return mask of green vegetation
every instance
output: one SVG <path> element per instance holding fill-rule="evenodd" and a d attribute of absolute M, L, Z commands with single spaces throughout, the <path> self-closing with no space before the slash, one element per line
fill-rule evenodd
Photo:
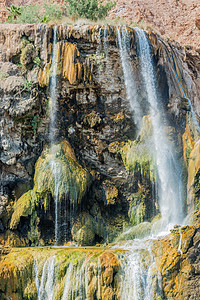
<path fill-rule="evenodd" d="M 9 77 L 9 74 L 4 72 L 0 70 L 0 80 L 5 78 Z"/>
<path fill-rule="evenodd" d="M 38 56 L 33 59 L 33 63 L 39 67 L 41 67 L 42 63 L 42 61 Z"/>
<path fill-rule="evenodd" d="M 104 5 L 103 6 L 102 1 L 94 0 L 68 0 L 68 4 L 67 6 L 69 15 L 77 19 L 80 18 L 85 18 L 93 20 L 101 19 L 105 18 L 108 14 L 109 11 L 115 6 L 115 2 L 110 1 L 108 2 Z"/>
<path fill-rule="evenodd" d="M 9 12 L 8 18 L 7 19 L 9 23 L 12 23 L 21 15 L 22 11 L 22 7 L 18 7 L 13 5 L 12 4 L 10 8 L 7 8 L 7 9 Z"/>
<path fill-rule="evenodd" d="M 101 69 L 105 68 L 104 67 L 104 65 L 105 53 L 103 52 L 99 54 L 92 54 L 88 55 L 88 58 L 92 61 L 96 63 L 99 67 Z"/>
<path fill-rule="evenodd" d="M 9 13 L 7 20 L 8 23 L 15 23 L 19 24 L 23 23 L 27 23 L 31 24 L 36 23 L 45 23 L 54 22 L 61 19 L 66 16 L 71 16 L 73 19 L 84 18 L 96 21 L 96 20 L 105 18 L 110 10 L 115 6 L 115 2 L 109 1 L 103 5 L 102 1 L 94 0 L 67 0 L 69 1 L 64 1 L 62 5 L 51 1 L 47 2 L 47 0 L 42 6 L 38 4 L 30 4 L 23 6 L 17 6 L 11 5 L 11 7 L 7 9 Z"/>
<path fill-rule="evenodd" d="M 149 178 L 154 183 L 157 172 L 154 159 L 154 156 L 151 149 L 152 141 L 152 126 L 151 121 L 149 116 L 144 116 L 142 122 L 142 128 L 139 135 L 137 139 L 133 141 L 129 140 L 126 142 L 118 143 L 120 142 L 114 142 L 109 145 L 109 152 L 121 155 L 125 168 L 130 171 L 134 174 L 140 173 Z"/>
<path fill-rule="evenodd" d="M 33 86 L 33 82 L 32 81 L 28 81 L 26 78 L 23 82 L 24 86 L 24 89 L 28 91 L 32 91 L 31 90 Z"/>
<path fill-rule="evenodd" d="M 36 23 L 48 23 L 48 22 L 60 19 L 63 17 L 64 13 L 63 7 L 56 3 L 52 3 L 51 1 L 49 2 L 45 2 L 41 8 L 41 5 L 35 4 L 31 4 L 19 7 L 17 7 L 13 5 L 9 8 L 8 7 L 9 14 L 7 20 L 8 23 L 15 23 L 19 24 L 23 23 L 27 23 L 31 24 Z"/>
<path fill-rule="evenodd" d="M 22 195 L 16 202 L 14 206 L 14 210 L 11 221 L 10 226 L 11 229 L 16 229 L 21 217 L 33 216 L 31 221 L 34 228 L 37 228 L 38 222 L 37 217 L 34 213 L 39 203 L 43 205 L 46 212 L 49 208 L 50 193 L 54 198 L 55 194 L 55 175 L 52 169 L 52 160 L 55 164 L 54 168 L 59 169 L 59 201 L 68 197 L 73 204 L 80 202 L 85 193 L 90 182 L 90 178 L 89 173 L 85 170 L 77 163 L 75 155 L 70 145 L 67 141 L 63 141 L 61 144 L 54 145 L 50 148 L 46 148 L 42 153 L 35 166 L 34 185 L 33 189 Z M 33 231 L 31 231 L 30 236 L 34 239 Z"/>

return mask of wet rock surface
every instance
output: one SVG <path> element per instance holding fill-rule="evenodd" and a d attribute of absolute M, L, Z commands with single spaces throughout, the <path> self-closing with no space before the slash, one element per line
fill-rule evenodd
<path fill-rule="evenodd" d="M 141 129 L 138 133 L 132 115 L 132 109 L 127 99 L 118 42 L 116 36 L 116 28 L 95 26 L 68 26 L 58 25 L 57 30 L 57 88 L 58 110 L 55 149 L 55 160 L 62 161 L 65 167 L 61 175 L 61 182 L 68 186 L 66 194 L 63 189 L 59 196 L 60 232 L 60 245 L 72 240 L 79 245 L 87 246 L 120 240 L 126 240 L 142 237 L 151 231 L 154 218 L 159 218 L 159 204 L 156 196 L 155 175 L 155 166 L 150 149 L 152 134 L 152 128 L 148 109 L 145 105 L 145 94 L 139 69 L 135 31 L 129 27 L 129 52 L 143 113 Z M 0 25 L 0 212 L 0 243 L 5 246 L 19 247 L 26 246 L 51 245 L 55 243 L 55 204 L 54 200 L 55 182 L 52 178 L 50 166 L 51 155 L 49 133 L 50 124 L 49 109 L 50 94 L 49 89 L 52 77 L 52 60 L 53 26 L 43 25 L 6 25 Z M 158 36 L 149 31 L 148 38 L 151 43 L 153 60 L 158 80 L 158 89 L 167 118 L 164 122 L 167 138 L 175 147 L 178 159 L 183 166 L 185 194 L 191 195 L 185 205 L 185 211 L 189 212 L 193 209 L 199 209 L 199 149 L 198 144 L 199 134 L 194 125 L 194 120 L 189 99 L 192 101 L 197 119 L 199 111 L 199 93 L 197 59 L 178 45 L 165 42 Z M 179 250 L 180 232 L 176 227 L 169 236 L 155 241 L 154 251 L 157 267 L 162 277 L 163 294 L 166 298 L 193 299 L 199 295 L 198 282 L 199 263 L 198 254 L 199 243 L 198 212 L 193 216 L 194 226 L 181 228 L 182 237 L 181 246 Z M 73 250 L 69 256 L 66 250 L 59 254 L 52 250 L 52 260 L 47 263 L 52 264 L 56 253 L 55 266 L 62 274 L 62 279 L 56 288 L 59 300 L 62 296 L 66 272 L 70 265 L 67 257 L 72 255 L 75 261 L 69 270 L 73 275 L 80 270 L 76 261 L 88 261 L 93 258 L 88 267 L 88 299 L 120 299 L 119 291 L 121 271 L 120 259 L 114 251 L 98 253 L 99 260 L 83 251 L 78 258 Z M 0 291 L 3 297 L 30 299 L 36 299 L 38 293 L 35 278 L 34 253 L 24 250 L 11 251 L 4 248 L 1 252 Z M 44 265 L 47 252 L 43 251 L 41 265 Z M 42 275 L 42 268 L 38 265 L 39 279 Z M 61 271 L 62 261 L 66 262 L 65 268 Z M 21 259 L 17 265 L 16 257 L 20 254 Z M 21 282 L 20 278 L 25 278 L 25 282 Z M 108 35 L 105 40 L 105 30 Z"/>
<path fill-rule="evenodd" d="M 153 165 L 151 155 L 147 154 L 151 141 L 151 126 L 148 115 L 148 109 L 144 107 L 143 123 L 139 138 L 135 140 L 138 133 L 132 117 L 132 110 L 126 96 L 123 74 L 115 28 L 83 25 L 78 27 L 59 25 L 57 29 L 57 45 L 58 49 L 57 60 L 57 94 L 59 106 L 57 120 L 57 143 L 67 139 L 73 149 L 78 163 L 90 174 L 90 184 L 81 204 L 75 208 L 77 220 L 69 223 L 65 235 L 69 240 L 72 234 L 78 243 L 87 244 L 89 235 L 89 244 L 107 240 L 112 241 L 126 226 L 152 220 L 159 211 L 156 197 L 152 197 L 154 189 L 152 173 Z M 1 229 L 4 233 L 8 230 L 15 228 L 15 234 L 22 238 L 32 231 L 30 223 L 34 223 L 43 240 L 26 240 L 27 244 L 36 243 L 52 243 L 54 226 L 54 203 L 49 193 L 48 207 L 44 208 L 42 198 L 38 198 L 37 210 L 38 216 L 30 220 L 30 213 L 22 213 L 21 223 L 13 227 L 10 223 L 14 203 L 26 192 L 30 191 L 34 186 L 33 181 L 35 170 L 35 164 L 42 151 L 49 142 L 49 118 L 48 114 L 49 88 L 51 77 L 53 26 L 47 25 L 1 25 L 0 39 L 1 55 L 0 67 L 1 111 L 1 150 L 0 154 L 1 182 L 1 200 L 0 207 Z M 152 44 L 153 55 L 158 77 L 159 90 L 168 118 L 166 129 L 170 142 L 174 143 L 177 149 L 179 160 L 183 158 L 181 136 L 185 133 L 185 158 L 187 162 L 196 137 L 191 124 L 190 110 L 181 86 L 195 104 L 199 91 L 192 70 L 181 60 L 182 50 L 164 42 L 151 31 L 148 36 Z M 138 94 L 142 104 L 146 95 L 142 88 L 137 53 L 136 32 L 128 27 L 130 38 L 129 43 L 132 66 L 138 85 Z M 90 220 L 88 228 L 84 226 L 82 212 Z M 190 141 L 188 145 L 188 132 L 190 132 Z M 174 71 L 173 61 L 176 67 Z M 176 72 L 179 79 L 177 82 Z"/>

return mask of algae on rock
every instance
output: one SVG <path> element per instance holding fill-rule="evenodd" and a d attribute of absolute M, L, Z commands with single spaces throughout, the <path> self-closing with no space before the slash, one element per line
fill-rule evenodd
<path fill-rule="evenodd" d="M 70 202 L 75 204 L 80 202 L 85 193 L 90 182 L 90 174 L 78 164 L 73 150 L 68 141 L 64 141 L 59 144 L 53 145 L 51 148 L 47 147 L 42 153 L 35 166 L 34 187 L 18 199 L 14 206 L 14 212 L 11 219 L 10 228 L 15 229 L 19 223 L 21 217 L 31 216 L 39 204 L 43 206 L 46 212 L 48 210 L 50 196 L 55 197 L 55 181 L 54 174 L 52 170 L 52 161 L 54 161 L 59 170 L 59 175 L 60 179 L 59 186 L 59 201 L 66 197 L 70 200 Z"/>
<path fill-rule="evenodd" d="M 144 176 L 148 176 L 153 183 L 155 181 L 156 173 L 156 169 L 152 151 L 152 142 L 151 138 L 152 134 L 152 126 L 151 121 L 149 116 L 144 116 L 142 122 L 142 127 L 139 135 L 137 139 L 133 141 L 130 140 L 127 142 L 118 143 L 120 142 L 114 142 L 109 145 L 109 152 L 118 154 L 117 153 L 121 154 L 122 159 L 127 170 L 132 171 L 133 175 L 139 172 Z"/>
<path fill-rule="evenodd" d="M 81 213 L 77 219 L 75 223 L 72 228 L 72 234 L 73 240 L 74 240 L 80 245 L 84 246 L 89 245 L 93 245 L 94 241 L 98 236 L 99 241 L 105 239 L 106 235 L 106 227 L 105 222 L 100 213 L 96 216 L 96 218 L 92 217 L 89 213 Z"/>

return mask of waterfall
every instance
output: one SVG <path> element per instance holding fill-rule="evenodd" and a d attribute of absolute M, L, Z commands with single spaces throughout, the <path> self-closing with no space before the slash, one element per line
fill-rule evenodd
<path fill-rule="evenodd" d="M 131 244 L 124 247 L 128 250 L 126 254 L 122 255 L 121 259 L 122 269 L 121 295 L 122 300 L 152 300 L 156 297 L 162 297 L 162 284 L 160 278 L 161 277 L 159 272 L 156 268 L 154 257 L 152 253 L 152 239 L 147 238 L 142 240 L 136 239 Z"/>
<path fill-rule="evenodd" d="M 55 245 L 59 244 L 58 243 L 59 237 L 58 227 L 59 218 L 58 214 L 59 194 L 60 177 L 59 174 L 59 166 L 54 159 L 55 155 L 54 150 L 53 144 L 54 145 L 56 141 L 57 119 L 57 109 L 58 111 L 57 102 L 57 50 L 58 52 L 57 45 L 57 26 L 55 26 L 53 30 L 53 39 L 52 60 L 52 74 L 50 82 L 50 99 L 49 104 L 50 114 L 49 112 L 50 118 L 49 139 L 50 139 L 51 149 L 52 158 L 51 165 L 51 169 L 54 176 L 54 190 L 55 212 Z"/>
<path fill-rule="evenodd" d="M 37 299 L 40 300 L 53 300 L 53 295 L 54 291 L 53 286 L 54 288 L 54 279 L 55 259 L 55 255 L 47 260 L 46 260 L 43 267 L 41 279 L 41 281 L 39 284 L 39 278 L 38 274 L 37 263 L 34 261 L 35 278 L 38 297 Z"/>
<path fill-rule="evenodd" d="M 157 180 L 156 184 L 157 188 L 155 192 L 158 198 L 162 218 L 159 230 L 159 232 L 163 231 L 167 231 L 176 224 L 183 222 L 183 209 L 182 198 L 181 169 L 173 147 L 165 132 L 165 126 L 166 122 L 162 102 L 158 94 L 156 76 L 151 56 L 151 51 L 148 40 L 144 32 L 136 27 L 137 39 L 137 44 L 141 74 L 143 81 L 143 86 L 146 93 L 146 106 L 149 107 L 149 111 L 153 129 L 152 145 L 157 172 Z M 124 256 L 124 261 L 122 258 L 123 277 L 121 289 L 121 297 L 125 300 L 152 300 L 156 297 L 162 300 L 162 287 L 161 276 L 156 267 L 152 251 L 153 237 L 148 237 L 144 239 L 131 241 L 131 246 L 127 247 L 128 252 Z M 119 29 L 117 29 L 118 41 L 120 49 L 120 54 L 124 75 L 127 97 L 134 111 L 133 116 L 136 120 L 136 124 L 139 125 L 142 116 L 140 104 L 137 100 L 135 81 L 131 68 L 130 59 L 128 55 L 126 39 L 127 32 L 123 29 L 122 38 Z"/>
<path fill-rule="evenodd" d="M 82 260 L 75 264 L 70 263 L 67 269 L 65 277 L 65 281 L 64 286 L 62 300 L 81 299 L 87 299 L 87 288 L 88 282 L 87 275 L 88 277 L 87 268 L 87 263 L 85 266 L 83 261 Z"/>
<path fill-rule="evenodd" d="M 132 70 L 131 63 L 127 47 L 127 34 L 126 30 L 123 30 L 122 34 L 122 38 L 119 28 L 117 28 L 117 37 L 120 50 L 120 56 L 122 64 L 123 71 L 125 83 L 127 98 L 129 101 L 133 115 L 134 122 L 136 123 L 137 129 L 139 129 L 141 124 L 142 114 L 140 104 L 138 101 L 137 89 L 136 87 L 134 75 Z"/>
<path fill-rule="evenodd" d="M 57 73 L 57 60 L 56 62 L 57 54 L 57 26 L 55 26 L 53 32 L 53 41 L 52 62 L 52 75 L 50 83 L 50 130 L 49 135 L 51 144 L 51 148 L 53 151 L 53 144 L 55 143 L 56 135 L 57 110 L 57 77 L 56 79 Z M 59 184 L 60 184 L 58 176 L 59 172 L 58 166 L 57 165 L 53 158 L 52 157 L 51 168 L 54 175 L 54 180 L 55 190 L 54 194 L 55 208 L 55 245 L 59 244 L 58 243 L 58 213 L 59 191 Z M 52 153 L 52 156 L 54 156 L 54 153 Z"/>
<path fill-rule="evenodd" d="M 147 95 L 147 102 L 150 108 L 150 113 L 153 129 L 153 140 L 155 152 L 155 160 L 159 179 L 158 186 L 158 194 L 159 202 L 163 225 L 165 227 L 170 224 L 173 225 L 177 223 L 181 223 L 183 219 L 182 189 L 182 185 L 181 181 L 182 175 L 174 149 L 167 137 L 165 131 L 164 123 L 165 123 L 162 104 L 157 92 L 156 76 L 155 73 L 151 56 L 151 51 L 148 40 L 144 32 L 140 29 L 136 28 L 138 39 L 138 48 L 141 70 L 144 85 Z"/>
<path fill-rule="evenodd" d="M 35 282 L 38 295 L 38 299 L 40 299 L 40 286 L 39 281 L 38 270 L 36 261 L 34 258 L 34 264 L 35 278 Z"/>
<path fill-rule="evenodd" d="M 58 111 L 57 102 L 57 50 L 58 52 L 57 45 L 57 26 L 55 26 L 53 30 L 53 41 L 52 60 L 52 75 L 50 81 L 50 99 L 49 104 L 50 114 L 49 112 L 50 118 L 50 122 L 49 137 L 51 145 L 52 145 L 55 143 L 56 135 L 56 131 L 57 125 L 56 127 L 57 119 L 57 109 Z"/>
<path fill-rule="evenodd" d="M 104 38 L 103 45 L 106 58 L 107 60 L 108 54 L 108 31 L 107 26 L 105 26 L 104 31 Z"/>
<path fill-rule="evenodd" d="M 63 299 L 64 300 L 69 300 L 71 299 L 71 295 L 70 290 L 71 278 L 73 269 L 73 265 L 71 262 L 68 268 L 66 274 L 64 287 L 62 300 Z"/>

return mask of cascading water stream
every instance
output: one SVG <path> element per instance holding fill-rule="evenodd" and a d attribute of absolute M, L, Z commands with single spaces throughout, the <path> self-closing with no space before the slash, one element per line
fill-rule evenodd
<path fill-rule="evenodd" d="M 155 156 L 154 158 L 157 170 L 157 180 L 156 185 L 159 189 L 155 192 L 158 198 L 161 214 L 161 220 L 158 231 L 167 231 L 176 224 L 183 222 L 183 211 L 182 198 L 181 169 L 178 164 L 178 160 L 174 153 L 175 151 L 167 138 L 163 118 L 165 120 L 163 108 L 158 97 L 155 72 L 154 70 L 149 43 L 144 31 L 136 28 L 138 43 L 138 49 L 139 59 L 144 88 L 146 92 L 146 107 L 148 105 L 153 129 L 153 135 L 152 140 Z M 152 271 L 154 268 L 154 276 L 156 268 L 152 251 L 152 237 L 148 237 L 144 239 L 132 241 L 131 246 L 127 247 L 128 252 L 124 256 L 125 261 L 123 266 L 124 274 L 122 283 L 121 294 L 122 299 L 127 300 L 153 300 L 155 295 L 162 299 L 162 286 L 161 277 L 157 269 L 153 283 Z M 131 67 L 126 44 L 126 38 L 127 32 L 123 29 L 122 37 L 118 27 L 117 32 L 121 59 L 124 75 L 127 97 L 134 112 L 133 117 L 139 130 L 139 126 L 142 116 L 142 109 L 139 102 L 137 102 L 137 92 Z"/>
<path fill-rule="evenodd" d="M 138 102 L 137 90 L 131 65 L 131 63 L 127 47 L 126 39 L 127 37 L 127 33 L 124 29 L 122 33 L 122 38 L 119 28 L 117 28 L 117 37 L 120 50 L 120 54 L 122 65 L 124 76 L 126 91 L 127 97 L 129 101 L 133 114 L 133 118 L 135 122 L 138 129 L 140 128 L 140 127 L 142 116 L 141 108 L 139 103 Z"/>
<path fill-rule="evenodd" d="M 54 159 L 55 156 L 53 144 L 54 145 L 56 141 L 56 135 L 57 125 L 56 127 L 57 119 L 57 109 L 58 111 L 57 102 L 57 50 L 58 52 L 57 45 L 57 26 L 55 26 L 53 30 L 53 40 L 52 61 L 52 74 L 50 82 L 50 99 L 49 104 L 50 114 L 49 112 L 50 117 L 50 121 L 49 136 L 51 147 L 52 160 L 51 163 L 51 168 L 54 178 L 54 190 L 55 212 L 55 245 L 57 245 L 58 244 L 59 236 L 58 230 L 59 224 L 58 225 L 59 219 L 58 213 L 59 195 L 60 178 L 59 173 L 60 175 L 59 169 L 60 169 L 58 164 Z"/>
<path fill-rule="evenodd" d="M 35 278 L 35 282 L 38 295 L 38 300 L 40 299 L 40 287 L 38 273 L 37 263 L 35 259 L 34 260 L 34 266 Z"/>
<path fill-rule="evenodd" d="M 37 263 L 34 261 L 35 278 L 37 291 L 37 295 L 38 295 L 37 299 L 40 300 L 53 300 L 54 286 L 54 279 L 55 273 L 54 275 L 55 269 L 55 256 L 51 257 L 44 263 L 44 264 L 42 272 L 41 281 L 39 284 L 39 278 L 38 274 Z"/>
<path fill-rule="evenodd" d="M 55 142 L 56 134 L 56 122 L 57 114 L 56 116 L 57 110 L 57 81 L 56 77 L 57 73 L 57 64 L 56 60 L 57 54 L 57 28 L 55 25 L 54 30 L 53 43 L 52 64 L 52 75 L 50 85 L 50 135 L 51 149 L 53 149 L 53 147 L 52 147 Z M 57 165 L 53 157 L 51 164 L 51 168 L 54 175 L 54 181 L 55 189 L 54 187 L 55 214 L 55 245 L 57 245 L 58 241 L 58 213 L 59 191 L 59 180 L 57 176 L 59 172 L 57 166 Z M 54 156 L 54 153 L 52 153 L 52 156 Z"/>
<path fill-rule="evenodd" d="M 49 137 L 51 145 L 51 146 L 55 143 L 56 135 L 56 131 L 57 125 L 56 127 L 57 119 L 57 109 L 58 111 L 57 104 L 57 26 L 55 26 L 53 30 L 53 41 L 52 60 L 52 64 L 51 62 L 52 68 L 52 75 L 50 81 L 50 96 L 49 107 L 50 113 L 49 111 L 50 119 Z"/>
<path fill-rule="evenodd" d="M 159 100 L 157 93 L 156 78 L 151 56 L 151 52 L 148 40 L 143 30 L 137 28 L 138 44 L 138 49 L 142 75 L 147 95 L 147 102 L 150 108 L 150 113 L 153 129 L 153 140 L 155 152 L 155 159 L 159 181 L 158 194 L 159 202 L 163 225 L 164 230 L 168 225 L 171 227 L 176 224 L 180 224 L 183 220 L 182 188 L 182 184 L 181 180 L 182 176 L 181 169 L 178 164 L 178 160 L 175 155 L 175 151 L 167 137 L 165 131 L 163 116 L 163 108 Z"/>
<path fill-rule="evenodd" d="M 66 274 L 64 287 L 62 300 L 63 299 L 64 300 L 70 300 L 71 296 L 70 289 L 71 279 L 73 268 L 73 266 L 71 262 L 68 268 Z"/>

